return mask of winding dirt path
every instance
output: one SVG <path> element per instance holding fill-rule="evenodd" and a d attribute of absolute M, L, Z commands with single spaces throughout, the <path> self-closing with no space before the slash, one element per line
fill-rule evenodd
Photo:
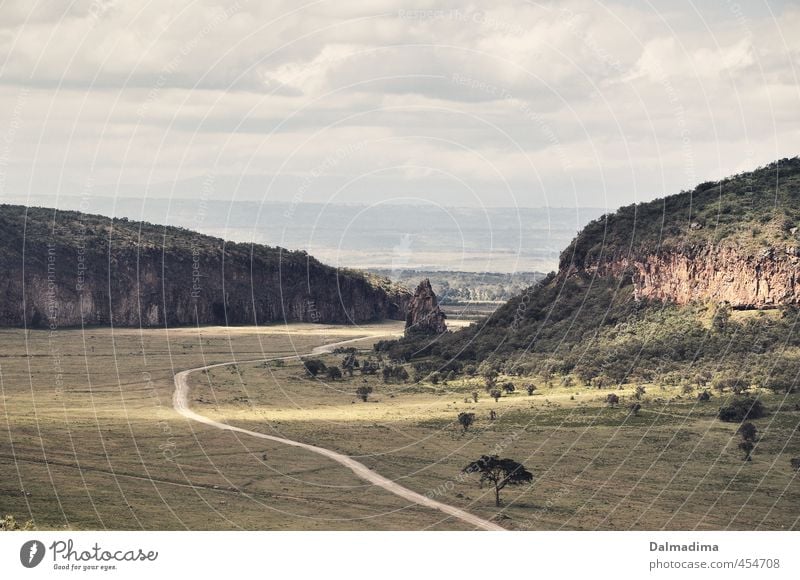
<path fill-rule="evenodd" d="M 193 373 L 235 364 L 297 359 L 300 355 L 243 361 L 234 361 L 209 365 L 181 371 L 174 376 L 175 389 L 173 397 L 173 406 L 176 412 L 185 417 L 203 424 L 223 430 L 235 432 L 303 449 L 326 457 L 346 467 L 359 477 L 415 504 L 437 510 L 462 521 L 478 529 L 497 531 L 505 531 L 501 526 L 458 508 L 437 501 L 409 489 L 373 471 L 363 464 L 347 456 L 328 449 L 288 439 L 256 432 L 212 420 L 191 410 L 188 401 L 189 390 L 188 377 Z M 311 352 L 312 356 L 330 352 L 337 347 L 362 340 L 367 337 L 360 337 L 315 348 Z"/>

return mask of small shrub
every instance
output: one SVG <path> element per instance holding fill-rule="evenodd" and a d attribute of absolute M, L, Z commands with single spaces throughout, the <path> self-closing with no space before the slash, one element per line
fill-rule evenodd
<path fill-rule="evenodd" d="M 356 394 L 363 402 L 367 402 L 369 396 L 373 390 L 371 386 L 365 385 L 361 385 L 356 390 Z"/>

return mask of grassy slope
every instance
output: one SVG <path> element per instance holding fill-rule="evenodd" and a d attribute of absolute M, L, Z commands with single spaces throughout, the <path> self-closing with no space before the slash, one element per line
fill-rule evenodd
<path fill-rule="evenodd" d="M 735 246 L 754 253 L 764 248 L 796 239 L 789 230 L 800 225 L 800 157 L 781 160 L 762 168 L 715 182 L 702 183 L 692 190 L 649 202 L 627 206 L 589 223 L 561 255 L 561 268 L 573 263 L 580 266 L 601 259 L 631 253 L 635 255 L 712 243 Z M 691 228 L 696 223 L 700 228 Z"/>

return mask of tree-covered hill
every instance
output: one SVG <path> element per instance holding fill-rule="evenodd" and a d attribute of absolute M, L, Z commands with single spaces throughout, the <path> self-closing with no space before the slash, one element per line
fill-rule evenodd
<path fill-rule="evenodd" d="M 84 325 L 154 326 L 192 324 L 260 324 L 278 321 L 354 323 L 387 318 L 404 319 L 409 292 L 380 277 L 326 266 L 304 252 L 253 244 L 233 243 L 179 228 L 53 209 L 0 205 L 0 266 L 5 274 L 0 283 L 0 326 L 58 327 Z"/>
<path fill-rule="evenodd" d="M 395 360 L 410 361 L 415 367 L 459 373 L 501 373 L 566 380 L 601 386 L 643 381 L 703 385 L 715 378 L 746 386 L 757 385 L 785 389 L 794 388 L 800 371 L 800 333 L 796 292 L 800 287 L 797 246 L 797 228 L 800 223 L 800 159 L 785 159 L 766 167 L 659 200 L 623 208 L 588 225 L 562 254 L 561 269 L 503 305 L 492 315 L 462 331 L 427 340 L 411 338 L 381 344 L 379 348 Z"/>

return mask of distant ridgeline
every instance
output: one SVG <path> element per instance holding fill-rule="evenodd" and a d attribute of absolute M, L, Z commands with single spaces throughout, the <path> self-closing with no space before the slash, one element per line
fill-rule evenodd
<path fill-rule="evenodd" d="M 304 252 L 240 243 L 231 243 L 184 229 L 86 214 L 0 204 L 0 267 L 5 275 L 0 280 L 0 326 L 58 327 L 83 325 L 153 326 L 199 324 L 260 324 L 278 321 L 297 321 L 331 323 L 355 323 L 384 319 L 404 320 L 410 292 L 381 277 L 326 266 Z"/>
<path fill-rule="evenodd" d="M 460 332 L 444 334 L 436 341 L 419 344 L 410 339 L 381 344 L 391 358 L 422 360 L 429 367 L 458 371 L 480 364 L 515 374 L 572 374 L 585 381 L 596 380 L 599 384 L 633 380 L 692 380 L 699 373 L 729 373 L 749 385 L 772 381 L 781 389 L 793 386 L 800 368 L 800 329 L 797 306 L 800 299 L 800 158 L 791 158 L 717 182 L 703 183 L 692 190 L 649 202 L 629 206 L 589 223 L 561 254 L 559 270 L 504 304 L 492 316 Z"/>

